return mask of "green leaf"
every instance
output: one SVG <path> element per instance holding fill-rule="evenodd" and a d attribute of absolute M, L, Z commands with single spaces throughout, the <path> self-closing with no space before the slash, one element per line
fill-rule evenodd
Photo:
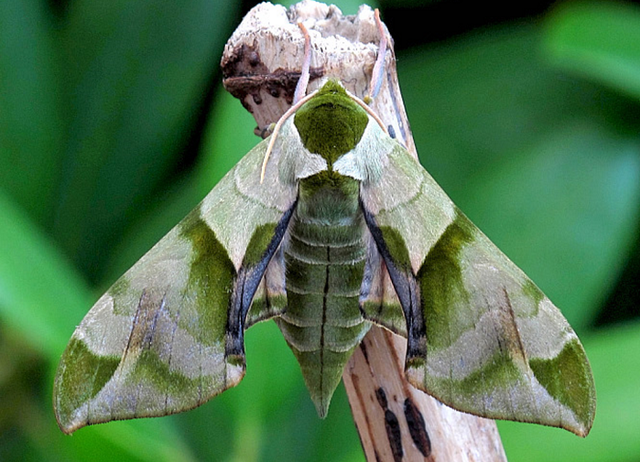
<path fill-rule="evenodd" d="M 187 3 L 168 0 L 157 2 L 131 2 L 120 0 L 115 3 L 81 1 L 71 3 L 62 33 L 69 93 L 70 128 L 65 148 L 66 164 L 53 233 L 81 268 L 94 276 L 104 255 L 122 229 L 123 220 L 133 213 L 138 213 L 155 189 L 162 187 L 181 150 L 185 145 L 208 82 L 216 72 L 222 45 L 231 31 L 236 2 L 213 2 L 202 0 Z"/>
<path fill-rule="evenodd" d="M 185 462 L 198 460 L 184 441 L 183 438 L 169 420 L 146 419 L 136 421 L 118 422 L 114 425 L 104 426 L 98 426 L 79 432 L 72 437 L 62 434 L 52 421 L 48 433 L 32 435 L 35 444 L 41 448 L 41 456 L 39 460 L 90 460 L 98 462 L 103 461 L 107 462 L 115 460 L 122 461 L 176 461 Z"/>
<path fill-rule="evenodd" d="M 39 223 L 44 224 L 51 219 L 55 188 L 61 166 L 59 155 L 64 125 L 61 103 L 59 72 L 51 19 L 47 14 L 45 2 L 37 1 L 6 0 L 0 3 L 0 164 L 0 186 Z"/>
<path fill-rule="evenodd" d="M 640 100 L 640 8 L 629 3 L 615 2 L 569 2 L 554 11 L 547 19 L 544 50 L 553 64 L 572 73 L 606 85 L 616 90 L 621 91 Z"/>
<path fill-rule="evenodd" d="M 0 316 L 9 326 L 21 332 L 33 346 L 53 359 L 58 358 L 67 342 L 73 327 L 86 311 L 92 298 L 86 284 L 65 258 L 42 233 L 38 228 L 13 201 L 0 193 L 0 243 Z"/>

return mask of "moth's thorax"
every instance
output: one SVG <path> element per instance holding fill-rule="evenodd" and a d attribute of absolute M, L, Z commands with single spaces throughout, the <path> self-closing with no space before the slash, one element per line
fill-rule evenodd
<path fill-rule="evenodd" d="M 310 177 L 300 180 L 298 203 L 295 215 L 301 218 L 323 223 L 328 226 L 341 223 L 360 214 L 358 197 L 360 182 L 356 180 L 333 171 L 326 170 Z"/>
<path fill-rule="evenodd" d="M 339 83 L 330 81 L 310 100 L 297 111 L 294 117 L 294 124 L 305 148 L 312 153 L 321 155 L 327 162 L 330 170 L 334 162 L 344 154 L 354 149 L 361 139 L 369 119 L 367 114 L 346 92 Z"/>

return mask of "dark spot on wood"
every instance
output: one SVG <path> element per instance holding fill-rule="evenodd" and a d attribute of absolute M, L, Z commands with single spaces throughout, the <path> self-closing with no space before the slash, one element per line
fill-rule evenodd
<path fill-rule="evenodd" d="M 252 96 L 255 104 L 261 104 L 263 99 L 260 95 L 263 91 L 275 98 L 283 98 L 291 105 L 297 83 L 300 77 L 300 72 L 296 72 L 279 68 L 271 72 L 263 62 L 260 55 L 255 46 L 243 45 L 224 55 L 221 65 L 223 76 L 223 85 L 233 96 L 241 100 L 247 109 L 248 103 L 244 103 L 248 95 Z M 320 68 L 310 68 L 310 82 L 324 75 L 324 70 Z"/>
<path fill-rule="evenodd" d="M 399 113 L 399 108 L 403 106 L 401 102 L 401 98 L 396 95 L 396 91 L 392 84 L 389 87 L 389 95 L 391 99 L 391 103 L 394 113 Z M 400 133 L 403 144 L 406 144 L 407 135 L 408 127 L 404 126 L 402 118 L 398 118 L 399 129 Z M 387 69 L 387 79 L 391 79 L 391 73 L 390 69 Z"/>
<path fill-rule="evenodd" d="M 401 429 L 400 430 L 399 422 L 396 416 L 392 411 L 388 409 L 388 403 L 385 390 L 381 387 L 376 390 L 376 397 L 380 405 L 385 411 L 385 426 L 390 446 L 393 456 L 395 462 L 402 461 L 403 453 Z"/>
<path fill-rule="evenodd" d="M 376 397 L 381 407 L 386 410 L 388 409 L 388 402 L 387 400 L 385 391 L 381 387 L 376 390 Z"/>
<path fill-rule="evenodd" d="M 280 95 L 280 90 L 277 86 L 273 85 L 269 85 L 268 87 L 268 91 L 271 96 L 275 98 L 278 98 Z"/>
<path fill-rule="evenodd" d="M 387 409 L 385 412 L 385 425 L 394 461 L 397 462 L 402 461 L 403 453 L 401 431 L 397 417 L 393 412 Z"/>
<path fill-rule="evenodd" d="M 248 60 L 249 64 L 254 67 L 260 64 L 261 60 L 260 61 L 260 56 L 258 52 L 252 49 L 249 53 Z"/>
<path fill-rule="evenodd" d="M 267 67 L 263 64 L 260 55 L 255 47 L 244 44 L 239 47 L 234 48 L 230 53 L 225 54 L 221 62 L 221 67 L 224 78 L 235 77 L 259 74 L 266 74 L 268 71 Z"/>
<path fill-rule="evenodd" d="M 241 99 L 241 103 L 245 110 L 246 110 L 250 113 L 253 113 L 253 108 L 245 99 Z"/>
<path fill-rule="evenodd" d="M 364 341 L 360 343 L 360 348 L 367 364 L 369 365 L 369 361 L 367 349 L 365 342 L 366 341 Z"/>
<path fill-rule="evenodd" d="M 381 462 L 381 459 L 377 451 L 374 450 L 375 459 L 377 462 Z"/>
<path fill-rule="evenodd" d="M 429 436 L 426 427 L 424 417 L 409 397 L 404 401 L 404 413 L 408 426 L 410 435 L 414 443 L 423 456 L 429 457 L 431 453 L 431 445 Z"/>
<path fill-rule="evenodd" d="M 353 388 L 356 394 L 358 402 L 363 409 L 365 406 L 365 400 L 362 394 L 362 388 L 360 384 L 360 377 L 356 374 L 351 374 L 351 378 L 353 382 L 354 387 Z M 362 437 L 364 429 L 361 429 L 358 425 L 357 419 L 356 424 L 358 430 L 358 434 L 363 451 L 365 451 L 365 446 L 363 442 Z M 371 425 L 368 414 L 366 413 L 364 414 L 365 420 L 364 424 L 367 429 L 371 427 Z M 377 452 L 376 457 L 377 459 Z M 352 407 L 353 410 L 353 404 Z"/>

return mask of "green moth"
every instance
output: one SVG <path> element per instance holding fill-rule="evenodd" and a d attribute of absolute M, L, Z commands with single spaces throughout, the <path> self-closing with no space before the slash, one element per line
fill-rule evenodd
<path fill-rule="evenodd" d="M 589 432 L 595 412 L 595 390 L 589 363 L 578 338 L 560 312 L 526 275 L 462 214 L 413 156 L 389 135 L 361 100 L 347 92 L 338 82 L 328 81 L 319 91 L 305 98 L 299 108 L 281 118 L 279 132 L 252 149 L 220 182 L 197 207 L 146 254 L 100 298 L 76 330 L 62 358 L 55 381 L 54 407 L 61 430 L 69 434 L 82 426 L 119 419 L 166 415 L 193 408 L 238 383 L 245 373 L 244 331 L 256 322 L 273 318 L 300 364 L 302 374 L 320 417 L 324 417 L 347 361 L 373 322 L 407 339 L 406 375 L 411 384 L 454 408 L 480 416 L 537 423 L 565 428 L 583 437 Z"/>

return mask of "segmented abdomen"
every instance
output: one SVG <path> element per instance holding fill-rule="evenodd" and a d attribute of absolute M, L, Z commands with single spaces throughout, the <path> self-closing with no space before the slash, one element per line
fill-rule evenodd
<path fill-rule="evenodd" d="M 368 330 L 370 324 L 362 318 L 359 306 L 359 296 L 363 278 L 366 254 L 364 236 L 365 224 L 355 198 L 325 194 L 320 197 L 329 197 L 328 203 L 300 202 L 290 225 L 284 248 L 286 268 L 287 309 L 278 321 L 278 325 L 300 363 L 305 380 L 320 414 L 324 414 L 330 398 L 341 377 L 342 372 L 354 349 Z M 348 202 L 355 200 L 356 204 L 344 203 L 344 199 Z"/>

